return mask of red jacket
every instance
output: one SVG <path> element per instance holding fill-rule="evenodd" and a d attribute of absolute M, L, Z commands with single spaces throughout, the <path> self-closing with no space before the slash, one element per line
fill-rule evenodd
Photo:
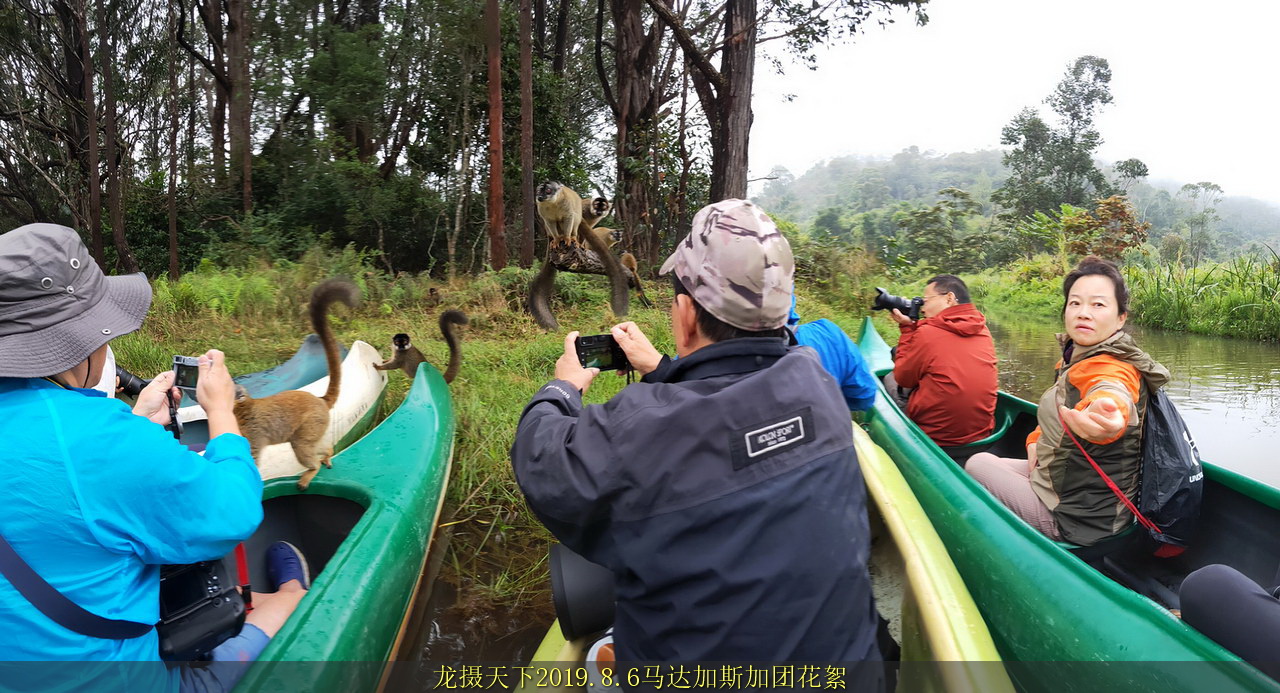
<path fill-rule="evenodd" d="M 992 435 L 998 383 L 994 345 L 984 317 L 972 304 L 959 304 L 914 324 L 902 326 L 895 359 L 894 376 L 899 386 L 916 389 L 910 396 L 906 413 L 929 437 L 942 446 L 964 445 Z"/>

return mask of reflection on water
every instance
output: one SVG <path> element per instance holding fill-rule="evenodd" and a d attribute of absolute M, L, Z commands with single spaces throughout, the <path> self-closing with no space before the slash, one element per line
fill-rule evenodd
<path fill-rule="evenodd" d="M 1164 331 L 1129 325 L 1138 345 L 1169 369 L 1173 379 L 1165 388 L 1193 432 L 1203 459 L 1280 487 L 1280 464 L 1275 463 L 1280 446 L 1280 345 Z M 1053 381 L 1053 368 L 1060 356 L 1054 334 L 1062 331 L 1062 323 L 1001 312 L 987 314 L 998 356 L 1001 388 L 1035 403 Z"/>

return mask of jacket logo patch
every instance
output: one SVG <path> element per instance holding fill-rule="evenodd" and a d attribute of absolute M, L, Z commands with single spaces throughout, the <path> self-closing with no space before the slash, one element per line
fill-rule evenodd
<path fill-rule="evenodd" d="M 734 432 L 731 444 L 734 470 L 741 469 L 771 455 L 812 439 L 813 435 L 813 427 L 810 409 L 806 407 L 800 411 L 788 413 L 785 418 L 761 425 L 757 424 Z"/>
<path fill-rule="evenodd" d="M 756 457 L 773 449 L 784 447 L 803 440 L 805 436 L 804 423 L 802 417 L 797 416 L 775 424 L 749 432 L 745 436 L 745 440 L 748 457 Z"/>

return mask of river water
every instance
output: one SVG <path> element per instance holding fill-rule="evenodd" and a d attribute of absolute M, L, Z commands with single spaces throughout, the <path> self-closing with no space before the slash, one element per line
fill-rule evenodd
<path fill-rule="evenodd" d="M 1159 330 L 1130 324 L 1128 328 L 1138 345 L 1169 369 L 1173 378 L 1165 388 L 1191 430 L 1203 459 L 1280 488 L 1280 345 Z M 987 313 L 999 360 L 1000 388 L 1036 403 L 1053 381 L 1054 366 L 1061 356 L 1054 335 L 1064 329 L 1060 321 L 1027 317 L 1012 313 Z"/>

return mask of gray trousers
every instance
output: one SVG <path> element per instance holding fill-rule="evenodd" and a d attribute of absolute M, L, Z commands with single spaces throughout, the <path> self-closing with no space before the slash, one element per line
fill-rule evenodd
<path fill-rule="evenodd" d="M 972 455 L 965 465 L 965 471 L 995 496 L 1002 503 L 1030 525 L 1053 540 L 1060 540 L 1061 536 L 1053 515 L 1032 489 L 1029 476 L 1029 461 L 1025 459 L 1003 458 L 985 452 Z"/>

